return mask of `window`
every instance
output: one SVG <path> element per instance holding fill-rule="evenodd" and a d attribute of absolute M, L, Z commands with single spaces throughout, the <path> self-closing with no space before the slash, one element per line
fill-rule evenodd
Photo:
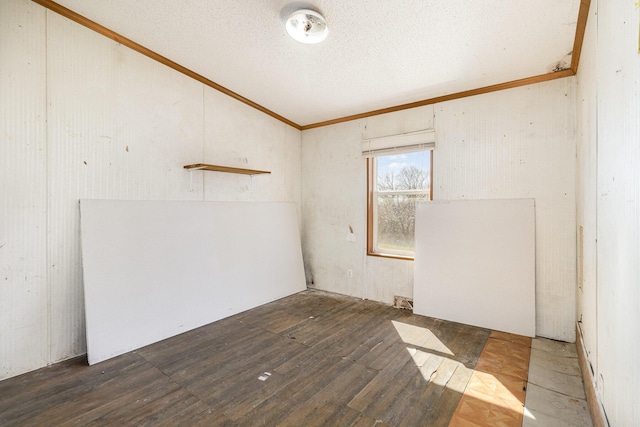
<path fill-rule="evenodd" d="M 413 259 L 415 246 L 415 209 L 418 202 L 432 199 L 432 149 L 432 145 L 421 145 L 410 149 L 398 150 L 394 153 L 387 150 L 381 155 L 369 155 L 367 160 L 368 182 L 368 254 L 373 255 Z"/>

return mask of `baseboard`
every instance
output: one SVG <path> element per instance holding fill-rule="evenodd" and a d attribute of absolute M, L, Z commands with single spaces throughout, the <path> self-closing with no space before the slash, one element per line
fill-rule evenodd
<path fill-rule="evenodd" d="M 595 382 L 587 357 L 586 350 L 584 346 L 581 329 L 579 323 L 576 323 L 576 342 L 578 358 L 587 401 L 592 421 L 594 427 L 610 427 L 603 408 L 597 396 L 595 388 Z"/>

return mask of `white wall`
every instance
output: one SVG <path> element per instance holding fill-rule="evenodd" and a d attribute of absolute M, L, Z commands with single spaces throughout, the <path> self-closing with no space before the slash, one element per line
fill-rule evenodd
<path fill-rule="evenodd" d="M 640 219 L 640 85 L 640 60 L 638 34 L 640 26 L 638 10 L 631 2 L 604 2 L 592 1 L 584 49 L 578 75 L 580 121 L 579 126 L 578 189 L 581 199 L 578 205 L 578 225 L 584 227 L 585 279 L 582 289 L 578 289 L 578 311 L 582 316 L 581 327 L 589 360 L 595 372 L 596 390 L 612 426 L 635 426 L 640 418 L 637 387 L 640 382 L 640 345 L 637 338 L 640 334 Z"/>
<path fill-rule="evenodd" d="M 3 0 L 0 9 L 0 179 L 0 380 L 86 352 L 80 251 L 78 202 L 79 198 L 146 200 L 235 200 L 290 201 L 300 204 L 300 132 L 274 119 L 70 21 L 27 0 Z M 273 174 L 253 177 L 199 171 L 187 172 L 182 165 L 201 162 L 268 170 Z"/>
<path fill-rule="evenodd" d="M 47 169 L 46 118 L 46 37 L 44 31 L 44 10 L 29 1 L 2 1 L 0 7 L 0 175 L 0 379 L 41 366 L 49 360 L 48 327 L 50 290 L 47 280 L 47 180 L 42 178 Z"/>
<path fill-rule="evenodd" d="M 353 296 L 363 297 L 392 304 L 394 295 L 413 296 L 413 261 L 366 257 L 366 162 L 362 156 L 361 139 L 409 132 L 433 127 L 433 105 L 418 108 L 320 128 L 302 131 L 302 145 L 303 229 L 302 233 L 303 249 L 308 285 L 321 289 Z M 346 239 L 351 226 L 358 241 L 352 242 Z M 352 270 L 353 278 L 348 277 L 347 270 Z"/>
<path fill-rule="evenodd" d="M 436 109 L 436 128 L 438 143 L 434 159 L 435 200 L 510 198 L 535 198 L 536 212 L 536 335 L 571 342 L 575 341 L 575 149 L 575 78 L 567 78 L 439 104 Z"/>
<path fill-rule="evenodd" d="M 577 253 L 579 258 L 582 252 L 582 263 L 578 259 L 577 266 L 578 270 L 582 269 L 582 281 L 577 283 L 577 319 L 583 332 L 583 339 L 587 352 L 587 356 L 597 378 L 597 353 L 596 330 L 597 326 L 596 281 L 597 269 L 596 239 L 597 159 L 597 151 L 596 66 L 596 31 L 597 19 L 595 12 L 594 1 L 592 1 L 592 7 L 588 17 L 587 24 L 577 77 L 577 133 L 578 137 L 577 154 L 576 205 L 577 216 L 576 220 L 577 230 Z M 583 230 L 582 244 L 580 240 L 580 226 Z"/>
<path fill-rule="evenodd" d="M 336 125 L 304 131 L 302 135 L 303 203 L 303 245 L 308 281 L 318 288 L 390 303 L 394 295 L 413 296 L 413 262 L 366 256 L 366 186 L 365 161 L 360 154 L 360 141 L 374 128 L 377 134 L 390 134 L 434 126 L 437 138 L 434 160 L 434 200 L 522 198 L 536 198 L 536 271 L 537 335 L 574 342 L 575 299 L 575 78 L 567 78 L 438 104 Z M 355 244 L 345 240 L 349 224 L 353 227 L 358 239 Z M 353 269 L 353 278 L 347 278 L 347 269 Z"/>

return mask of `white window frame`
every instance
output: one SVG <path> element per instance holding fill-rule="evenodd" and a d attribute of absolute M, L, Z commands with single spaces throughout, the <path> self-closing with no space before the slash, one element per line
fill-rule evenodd
<path fill-rule="evenodd" d="M 367 255 L 412 260 L 416 252 L 378 248 L 378 194 L 427 194 L 427 200 L 433 200 L 433 151 L 435 147 L 435 133 L 432 129 L 398 135 L 387 136 L 380 138 L 374 138 L 362 141 L 362 155 L 367 158 Z M 376 157 L 396 154 L 413 152 L 430 150 L 430 185 L 428 190 L 399 190 L 377 191 L 377 180 L 378 174 Z"/>

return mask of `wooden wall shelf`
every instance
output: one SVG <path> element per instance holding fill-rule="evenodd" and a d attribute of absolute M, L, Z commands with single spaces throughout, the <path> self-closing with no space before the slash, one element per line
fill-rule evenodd
<path fill-rule="evenodd" d="M 272 172 L 268 171 L 254 170 L 250 169 L 238 168 L 223 166 L 207 164 L 197 163 L 199 164 L 185 165 L 184 168 L 190 170 L 202 170 L 222 172 L 231 173 L 251 175 L 262 174 L 269 174 Z"/>

